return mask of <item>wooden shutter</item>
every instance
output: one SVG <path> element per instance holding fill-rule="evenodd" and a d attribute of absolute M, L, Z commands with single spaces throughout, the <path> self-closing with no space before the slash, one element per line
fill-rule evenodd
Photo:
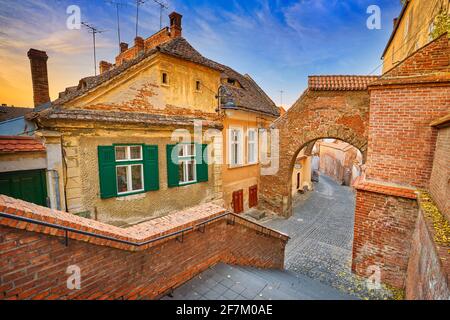
<path fill-rule="evenodd" d="M 143 146 L 144 174 L 144 183 L 145 191 L 150 191 L 159 190 L 159 179 L 158 150 L 158 146 L 152 146 L 147 145 Z"/>
<path fill-rule="evenodd" d="M 208 157 L 207 148 L 207 144 L 197 144 L 196 147 L 196 159 L 197 163 L 196 167 L 197 173 L 197 182 L 204 182 L 208 181 L 208 170 L 207 155 Z M 206 154 L 205 158 L 202 156 Z"/>
<path fill-rule="evenodd" d="M 234 213 L 242 213 L 243 211 L 243 190 L 241 189 L 242 190 L 235 191 L 232 196 L 233 198 L 233 207 Z"/>
<path fill-rule="evenodd" d="M 115 151 L 113 146 L 98 146 L 98 163 L 99 171 L 100 193 L 100 197 L 104 199 L 107 198 L 111 198 L 117 196 L 117 187 L 115 167 Z"/>
<path fill-rule="evenodd" d="M 257 187 L 257 185 L 256 185 L 249 187 L 249 208 L 257 206 L 258 202 Z"/>
<path fill-rule="evenodd" d="M 173 163 L 172 160 L 172 152 L 176 147 L 177 149 L 177 145 L 167 145 L 166 148 L 167 173 L 167 179 L 168 187 L 170 188 L 179 186 L 179 168 L 178 163 Z M 176 152 L 176 156 L 178 160 L 178 152 Z"/>

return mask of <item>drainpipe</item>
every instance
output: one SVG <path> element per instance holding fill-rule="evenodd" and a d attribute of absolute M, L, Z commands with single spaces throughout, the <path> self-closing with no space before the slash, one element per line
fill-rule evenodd
<path fill-rule="evenodd" d="M 56 204 L 56 208 L 57 210 L 61 210 L 61 206 L 60 202 L 61 196 L 60 198 L 59 180 L 59 174 L 57 170 L 53 169 L 49 169 L 48 172 L 52 172 L 53 180 L 53 185 L 55 189 Z"/>

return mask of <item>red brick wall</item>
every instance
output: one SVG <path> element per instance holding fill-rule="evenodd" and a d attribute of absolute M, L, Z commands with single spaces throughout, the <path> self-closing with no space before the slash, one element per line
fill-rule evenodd
<path fill-rule="evenodd" d="M 68 248 L 64 245 L 61 238 L 4 226 L 0 226 L 0 299 L 152 299 L 181 284 L 215 263 L 221 262 L 270 268 L 283 268 L 284 243 L 279 239 L 257 235 L 255 230 L 244 227 L 238 224 L 234 226 L 228 225 L 224 219 L 206 227 L 205 234 L 195 231 L 185 236 L 183 244 L 172 240 L 144 251 L 134 252 L 96 245 L 80 241 L 70 240 Z M 68 290 L 66 282 L 69 275 L 65 273 L 68 265 L 78 265 L 81 270 L 81 290 Z"/>
<path fill-rule="evenodd" d="M 409 255 L 411 248 L 412 236 L 418 211 L 417 200 L 403 198 L 362 190 L 357 190 L 356 200 L 353 251 L 352 270 L 358 274 L 364 276 L 368 276 L 368 267 L 375 264 L 381 268 L 381 281 L 399 288 L 404 288 Z"/>
<path fill-rule="evenodd" d="M 430 225 L 426 220 L 422 212 L 419 213 L 414 233 L 410 257 L 407 271 L 406 286 L 406 299 L 415 300 L 450 300 L 450 261 L 440 259 L 448 256 L 448 248 L 438 247 L 434 241 Z"/>
<path fill-rule="evenodd" d="M 212 204 L 206 204 L 146 222 L 124 229 L 50 209 L 0 195 L 0 211 L 10 214 L 70 227 L 74 229 L 87 231 L 121 240 L 142 242 L 191 227 L 195 229 L 185 233 L 183 243 L 177 241 L 174 236 L 139 247 L 69 232 L 69 246 L 64 245 L 64 232 L 51 228 L 0 217 L 0 299 L 152 299 L 183 283 L 205 269 L 218 262 L 255 266 L 265 268 L 284 268 L 284 250 L 288 237 L 273 230 L 262 235 L 260 226 L 237 216 L 233 225 L 227 223 L 230 216 L 222 216 L 225 210 Z M 81 290 L 69 290 L 66 283 L 69 276 L 66 272 L 69 265 L 77 265 L 81 270 Z M 195 225 L 212 218 L 217 219 L 200 229 Z"/>
<path fill-rule="evenodd" d="M 437 130 L 430 127 L 430 123 L 437 118 L 442 117 L 450 111 L 450 87 L 437 87 L 422 85 L 423 86 L 385 87 L 381 90 L 372 90 L 370 94 L 370 119 L 367 170 L 367 177 L 371 179 L 391 182 L 413 187 L 427 187 L 430 178 L 437 134 Z"/>
<path fill-rule="evenodd" d="M 436 148 L 434 156 L 434 160 L 429 187 L 430 192 L 439 209 L 447 218 L 450 222 L 450 127 L 438 129 L 438 135 L 436 143 Z"/>

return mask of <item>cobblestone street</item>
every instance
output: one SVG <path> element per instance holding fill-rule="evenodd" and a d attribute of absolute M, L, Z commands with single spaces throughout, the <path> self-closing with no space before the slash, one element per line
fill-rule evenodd
<path fill-rule="evenodd" d="M 274 218 L 261 222 L 270 227 L 288 234 L 291 238 L 287 245 L 285 266 L 287 270 L 318 280 L 339 290 L 356 296 L 363 299 L 387 299 L 393 297 L 393 293 L 386 288 L 378 290 L 368 290 L 364 279 L 359 278 L 351 273 L 351 257 L 353 232 L 355 197 L 352 188 L 339 185 L 327 176 L 320 175 L 320 182 L 315 184 L 315 190 L 299 196 L 294 200 L 294 215 L 288 219 Z"/>

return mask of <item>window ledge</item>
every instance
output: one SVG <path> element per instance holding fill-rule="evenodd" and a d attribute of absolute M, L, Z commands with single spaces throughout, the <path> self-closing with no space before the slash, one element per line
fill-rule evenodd
<path fill-rule="evenodd" d="M 239 165 L 228 165 L 228 169 L 235 169 L 248 167 L 253 166 L 259 165 L 259 162 L 254 162 L 256 163 L 250 163 Z"/>

